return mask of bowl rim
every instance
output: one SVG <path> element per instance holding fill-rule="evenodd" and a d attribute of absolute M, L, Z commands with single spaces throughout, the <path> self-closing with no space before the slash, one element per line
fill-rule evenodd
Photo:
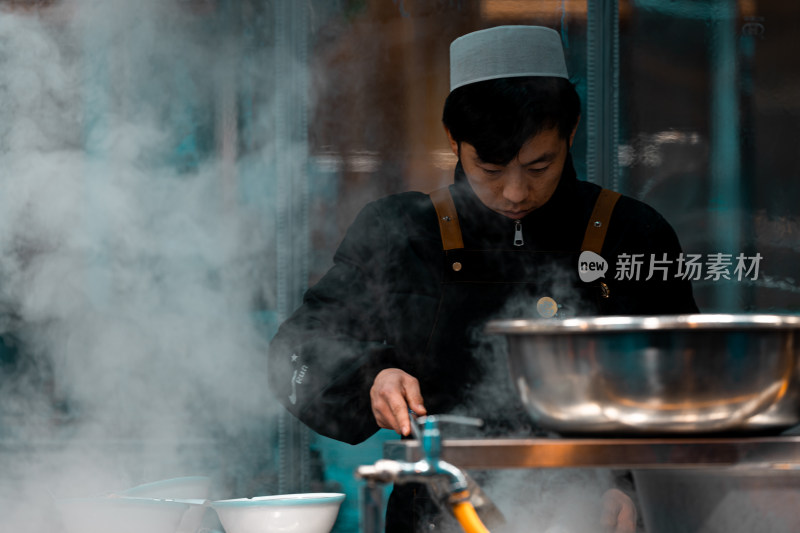
<path fill-rule="evenodd" d="M 689 314 L 680 315 L 627 316 L 621 315 L 590 317 L 578 317 L 559 319 L 505 319 L 489 321 L 485 328 L 485 333 L 510 335 L 527 334 L 582 334 L 651 331 L 693 331 L 746 330 L 800 330 L 800 315 L 780 314 Z"/>
<path fill-rule="evenodd" d="M 153 490 L 163 489 L 185 484 L 197 483 L 210 486 L 211 482 L 211 478 L 207 476 L 183 476 L 159 480 L 136 485 L 120 491 L 116 494 L 127 496 L 138 497 L 140 493 L 146 493 Z"/>
<path fill-rule="evenodd" d="M 289 494 L 260 496 L 252 498 L 242 498 L 212 501 L 209 505 L 213 508 L 220 507 L 274 506 L 298 506 L 320 504 L 326 504 L 341 503 L 345 498 L 345 493 L 300 493 L 296 494 Z"/>
<path fill-rule="evenodd" d="M 94 506 L 111 506 L 118 507 L 122 506 L 126 507 L 141 506 L 163 509 L 170 508 L 187 510 L 193 505 L 203 505 L 199 503 L 193 503 L 188 500 L 178 500 L 149 498 L 120 496 L 104 496 L 100 497 L 85 497 L 63 498 L 56 500 L 57 506 L 73 506 L 77 505 Z"/>

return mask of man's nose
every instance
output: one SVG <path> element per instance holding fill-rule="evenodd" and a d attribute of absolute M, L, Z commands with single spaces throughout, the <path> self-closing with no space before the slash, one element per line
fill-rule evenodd
<path fill-rule="evenodd" d="M 523 170 L 519 169 L 513 169 L 508 174 L 506 182 L 503 189 L 503 197 L 510 202 L 514 204 L 519 204 L 526 200 L 528 195 L 528 185 L 523 174 Z"/>

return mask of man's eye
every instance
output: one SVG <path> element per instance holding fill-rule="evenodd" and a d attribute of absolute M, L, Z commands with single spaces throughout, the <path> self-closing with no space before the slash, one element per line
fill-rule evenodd
<path fill-rule="evenodd" d="M 498 174 L 502 171 L 499 169 L 490 169 L 482 167 L 481 167 L 484 172 L 488 174 Z"/>
<path fill-rule="evenodd" d="M 538 168 L 530 168 L 527 170 L 531 173 L 536 174 L 540 174 L 546 171 L 549 167 L 549 165 L 544 167 Z"/>

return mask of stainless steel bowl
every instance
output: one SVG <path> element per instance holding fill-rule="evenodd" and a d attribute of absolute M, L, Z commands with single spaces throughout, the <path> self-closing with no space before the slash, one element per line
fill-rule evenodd
<path fill-rule="evenodd" d="M 727 431 L 761 431 L 792 427 L 800 422 L 800 316 L 699 314 L 695 315 L 638 317 L 618 316 L 553 320 L 502 320 L 489 322 L 486 332 L 507 336 L 511 377 L 529 413 L 540 426 L 561 433 L 697 433 Z"/>

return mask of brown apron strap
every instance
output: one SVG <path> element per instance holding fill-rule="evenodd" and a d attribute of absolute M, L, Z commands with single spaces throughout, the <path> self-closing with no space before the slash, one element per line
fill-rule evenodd
<path fill-rule="evenodd" d="M 430 192 L 430 196 L 436 211 L 442 240 L 443 250 L 459 249 L 464 248 L 464 246 L 456 209 L 448 187 L 446 187 Z"/>
<path fill-rule="evenodd" d="M 606 189 L 602 189 L 595 203 L 593 211 L 590 217 L 581 248 L 582 251 L 590 251 L 600 254 L 602 249 L 611 216 L 616 203 L 620 196 L 620 193 Z"/>
<path fill-rule="evenodd" d="M 606 189 L 602 189 L 597 199 L 586 230 L 581 250 L 594 252 L 600 254 L 602 249 L 611 216 L 616 203 L 621 195 L 617 192 Z M 448 186 L 429 193 L 436 211 L 443 245 L 443 250 L 460 249 L 464 246 L 456 210 Z"/>

